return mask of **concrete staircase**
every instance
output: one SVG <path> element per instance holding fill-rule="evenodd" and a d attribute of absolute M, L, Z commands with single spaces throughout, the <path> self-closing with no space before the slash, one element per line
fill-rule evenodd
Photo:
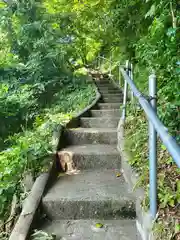
<path fill-rule="evenodd" d="M 128 191 L 128 187 L 122 175 L 118 176 L 121 171 L 121 161 L 120 156 L 116 148 L 117 142 L 117 127 L 120 116 L 120 106 L 122 102 L 122 95 L 121 91 L 113 86 L 106 78 L 96 83 L 102 95 L 102 100 L 97 104 L 97 109 L 91 110 L 90 116 L 81 118 L 79 128 L 65 130 L 65 138 L 67 146 L 64 150 L 72 153 L 72 158 L 76 167 L 81 172 L 72 175 L 62 174 L 47 192 L 42 201 L 43 209 L 49 220 L 45 221 L 41 227 L 45 231 L 56 234 L 57 240 L 61 239 L 72 240 L 125 240 L 134 240 L 138 239 L 135 224 L 135 202 L 132 194 Z M 103 228 L 97 228 L 95 223 L 103 223 Z"/>

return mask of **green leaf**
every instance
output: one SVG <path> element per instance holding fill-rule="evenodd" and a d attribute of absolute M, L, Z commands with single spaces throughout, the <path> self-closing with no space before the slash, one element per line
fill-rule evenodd
<path fill-rule="evenodd" d="M 96 228 L 103 228 L 103 224 L 101 223 L 97 223 L 95 224 Z"/>
<path fill-rule="evenodd" d="M 168 29 L 167 34 L 169 37 L 174 36 L 175 36 L 176 32 L 176 28 L 172 28 L 172 27 Z"/>
<path fill-rule="evenodd" d="M 167 149 L 165 145 L 161 144 L 161 148 L 162 150 L 166 150 Z"/>
<path fill-rule="evenodd" d="M 172 199 L 169 201 L 169 205 L 172 207 L 176 206 L 175 205 L 175 203 L 174 199 Z"/>
<path fill-rule="evenodd" d="M 155 4 L 153 4 L 148 12 L 146 13 L 145 18 L 150 17 L 151 17 L 155 14 L 156 8 Z"/>
<path fill-rule="evenodd" d="M 175 226 L 175 233 L 179 233 L 180 231 L 180 224 L 178 223 L 176 223 Z"/>

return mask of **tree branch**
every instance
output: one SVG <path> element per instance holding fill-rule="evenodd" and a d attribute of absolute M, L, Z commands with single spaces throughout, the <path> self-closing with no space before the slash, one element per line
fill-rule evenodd
<path fill-rule="evenodd" d="M 173 28 L 176 28 L 177 26 L 177 18 L 175 16 L 174 9 L 173 11 L 173 6 L 172 2 L 170 2 L 170 6 L 172 18 L 172 24 Z"/>

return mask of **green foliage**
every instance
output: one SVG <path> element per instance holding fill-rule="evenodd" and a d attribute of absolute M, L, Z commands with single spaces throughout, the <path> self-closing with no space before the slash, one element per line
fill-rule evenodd
<path fill-rule="evenodd" d="M 35 231 L 31 236 L 31 240 L 56 240 L 56 235 L 49 235 L 48 233 L 41 231 Z"/>
<path fill-rule="evenodd" d="M 0 130 L 0 149 L 9 145 L 9 141 L 6 140 L 9 135 L 21 131 L 24 126 L 31 127 L 37 115 L 41 114 L 46 105 L 54 101 L 56 93 L 62 88 L 66 86 L 70 87 L 73 78 L 72 74 L 82 63 L 86 63 L 88 59 L 91 60 L 99 47 L 100 43 L 90 35 L 85 37 L 88 26 L 84 22 L 80 21 L 79 16 L 84 15 L 84 8 L 73 2 L 67 4 L 63 1 L 54 1 L 54 3 L 47 1 L 43 2 L 34 0 L 29 2 L 25 1 L 18 1 L 11 3 L 7 0 L 7 4 L 1 4 L 0 13 L 0 28 L 1 32 L 0 39 L 0 95 L 0 113 L 0 122 L 2 127 Z M 81 26 L 82 34 L 78 31 Z M 89 51 L 92 45 L 93 50 Z M 65 13 L 70 11 L 70 15 Z M 87 13 L 88 8 L 85 9 Z M 86 50 L 84 47 L 86 44 Z"/>
<path fill-rule="evenodd" d="M 60 91 L 56 97 L 56 101 L 48 108 L 44 109 L 44 113 L 36 117 L 36 119 L 33 124 L 34 126 L 32 130 L 24 130 L 24 132 L 16 134 L 10 137 L 11 143 L 12 143 L 11 147 L 0 153 L 0 173 L 1 171 L 0 180 L 0 214 L 1 218 L 6 218 L 8 213 L 8 207 L 12 200 L 13 194 L 17 194 L 19 198 L 22 191 L 21 187 L 21 181 L 23 177 L 24 173 L 30 171 L 35 179 L 39 173 L 47 170 L 48 165 L 50 164 L 50 159 L 46 157 L 51 154 L 53 145 L 52 139 L 53 133 L 59 124 L 64 124 L 72 118 L 74 114 L 75 114 L 86 106 L 91 102 L 95 92 L 93 87 L 82 82 L 81 80 Z"/>
<path fill-rule="evenodd" d="M 56 5 L 49 1 L 33 0 L 31 1 L 8 1 L 0 4 L 0 95 L 0 147 L 2 151 L 0 155 L 0 218 L 6 220 L 9 214 L 9 209 L 14 193 L 21 200 L 22 188 L 22 179 L 24 174 L 30 171 L 34 178 L 42 171 L 46 170 L 49 163 L 46 156 L 52 154 L 52 137 L 54 129 L 60 124 L 65 124 L 72 116 L 91 102 L 95 92 L 93 87 L 85 82 L 86 74 L 82 77 L 82 72 L 77 73 L 76 70 L 89 59 L 91 60 L 99 47 L 99 42 L 89 35 L 86 48 L 82 42 L 86 39 L 84 34 L 88 30 L 84 25 L 82 34 L 79 33 L 79 24 L 83 25 L 77 16 L 81 11 L 75 8 L 77 4 L 66 5 L 64 1 L 57 1 Z M 93 51 L 89 53 L 90 46 L 93 46 Z M 69 9 L 72 14 L 65 14 Z"/>
<path fill-rule="evenodd" d="M 176 165 L 174 164 L 172 159 L 169 155 L 166 149 L 159 139 L 158 144 L 158 205 L 159 203 L 158 212 L 158 222 L 154 225 L 154 229 L 157 239 L 176 239 L 177 232 L 175 228 L 178 221 L 178 205 L 180 201 L 179 176 L 180 172 Z M 126 150 L 130 153 L 130 160 L 129 162 L 134 169 L 140 174 L 138 179 L 137 186 L 142 186 L 145 190 L 145 198 L 142 203 L 143 208 L 147 211 L 149 208 L 149 172 L 148 149 L 148 123 L 146 118 L 142 110 L 138 111 L 131 110 L 131 106 L 129 106 L 128 111 L 128 116 L 127 120 L 125 133 L 126 139 Z M 131 151 L 129 152 L 129 148 Z"/>

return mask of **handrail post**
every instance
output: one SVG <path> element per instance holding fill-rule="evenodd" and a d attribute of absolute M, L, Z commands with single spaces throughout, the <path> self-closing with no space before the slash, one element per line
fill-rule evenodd
<path fill-rule="evenodd" d="M 119 73 L 119 85 L 121 88 L 121 67 L 119 62 L 119 70 L 118 68 L 119 72 L 118 75 Z"/>
<path fill-rule="evenodd" d="M 150 210 L 152 218 L 155 219 L 157 212 L 157 133 L 152 123 L 149 120 L 149 159 L 150 179 Z M 153 74 L 149 76 L 149 89 L 150 103 L 153 108 L 156 113 L 157 111 L 157 103 L 156 99 L 157 91 L 157 83 L 155 74 Z"/>
<path fill-rule="evenodd" d="M 101 62 L 102 69 L 103 69 L 104 63 L 104 57 L 102 57 Z"/>
<path fill-rule="evenodd" d="M 130 76 L 133 82 L 134 79 L 133 76 L 133 64 L 131 64 L 131 76 Z M 131 102 L 133 105 L 134 101 L 134 95 L 132 89 L 131 91 Z"/>
<path fill-rule="evenodd" d="M 110 77 L 112 73 L 112 54 L 111 52 L 110 61 Z"/>
<path fill-rule="evenodd" d="M 124 90 L 123 103 L 122 118 L 123 123 L 125 122 L 126 114 L 126 105 L 127 101 L 128 89 L 128 84 L 126 80 L 124 82 Z M 126 71 L 128 76 L 130 75 L 129 66 L 129 62 L 127 59 L 126 64 Z"/>
<path fill-rule="evenodd" d="M 99 55 L 98 67 L 99 71 L 100 69 L 101 63 L 101 59 Z"/>

